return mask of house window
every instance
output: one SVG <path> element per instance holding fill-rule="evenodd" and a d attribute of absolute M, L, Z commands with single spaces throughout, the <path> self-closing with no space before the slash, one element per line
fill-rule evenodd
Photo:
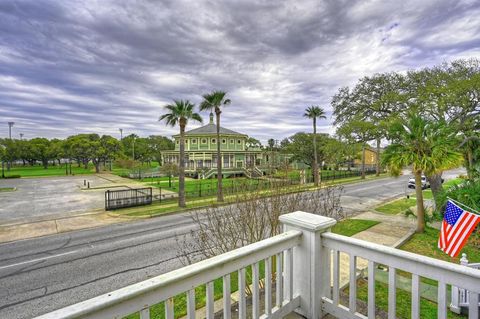
<path fill-rule="evenodd" d="M 240 144 L 241 144 L 241 140 L 238 140 L 237 143 Z"/>
<path fill-rule="evenodd" d="M 230 143 L 233 144 L 234 142 L 233 138 L 232 140 L 231 138 Z"/>
<path fill-rule="evenodd" d="M 216 139 L 212 139 L 211 142 L 212 140 L 212 144 L 216 144 Z"/>
<path fill-rule="evenodd" d="M 196 139 L 192 139 L 192 144 L 196 144 L 197 142 L 197 140 Z"/>
<path fill-rule="evenodd" d="M 222 142 L 222 144 L 226 144 L 226 139 L 223 139 Z"/>
<path fill-rule="evenodd" d="M 207 143 L 207 139 L 203 139 L 201 140 L 202 144 L 206 144 Z"/>

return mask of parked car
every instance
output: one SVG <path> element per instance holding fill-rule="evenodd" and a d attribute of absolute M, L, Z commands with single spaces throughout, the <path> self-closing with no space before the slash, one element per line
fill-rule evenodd
<path fill-rule="evenodd" d="M 422 176 L 421 179 L 422 185 L 422 189 L 426 189 L 430 187 L 430 184 L 427 179 L 426 176 Z M 416 188 L 415 179 L 416 178 L 410 178 L 408 182 L 408 188 L 414 189 Z M 443 183 L 443 178 L 442 181 Z"/>

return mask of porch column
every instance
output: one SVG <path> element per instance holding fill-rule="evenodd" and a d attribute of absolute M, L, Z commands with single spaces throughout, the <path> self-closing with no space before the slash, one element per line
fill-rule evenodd
<path fill-rule="evenodd" d="M 322 308 L 322 297 L 330 295 L 330 251 L 323 248 L 321 234 L 329 231 L 332 226 L 336 224 L 336 220 L 322 216 L 299 211 L 282 215 L 278 218 L 283 225 L 283 231 L 296 230 L 303 232 L 301 243 L 293 249 L 293 296 L 300 296 L 300 307 L 295 310 L 299 314 L 310 319 L 319 319 L 323 317 Z"/>

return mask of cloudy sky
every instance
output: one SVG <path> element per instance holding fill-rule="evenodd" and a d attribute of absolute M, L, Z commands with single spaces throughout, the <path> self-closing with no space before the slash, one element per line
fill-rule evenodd
<path fill-rule="evenodd" d="M 332 132 L 329 101 L 339 87 L 352 85 L 360 77 L 386 71 L 400 71 L 432 65 L 458 58 L 480 56 L 480 6 L 477 1 L 338 1 L 243 1 L 132 1 L 83 1 L 1 0 L 0 5 L 0 138 L 8 135 L 7 121 L 15 121 L 13 137 L 23 133 L 27 139 L 35 136 L 64 137 L 78 133 L 93 132 L 118 136 L 120 127 L 124 129 L 124 134 L 135 133 L 141 136 L 153 134 L 171 135 L 178 131 L 158 122 L 164 105 L 174 99 L 188 99 L 196 103 L 201 102 L 201 94 L 217 89 L 226 90 L 233 103 L 223 112 L 223 126 L 246 133 L 265 141 L 269 138 L 280 139 L 295 132 L 310 130 L 310 122 L 302 117 L 304 108 L 312 104 L 320 105 L 327 110 L 330 119 L 321 122 L 321 131 Z M 192 123 L 189 128 L 199 126 Z"/>

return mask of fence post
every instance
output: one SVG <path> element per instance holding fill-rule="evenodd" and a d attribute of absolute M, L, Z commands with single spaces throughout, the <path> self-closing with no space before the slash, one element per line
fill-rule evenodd
<path fill-rule="evenodd" d="M 110 190 L 107 190 L 105 193 L 105 210 L 108 210 L 109 194 Z"/>
<path fill-rule="evenodd" d="M 329 297 L 330 293 L 330 250 L 323 247 L 322 243 L 321 234 L 329 231 L 332 226 L 337 223 L 334 219 L 318 215 L 299 211 L 282 215 L 278 218 L 283 225 L 283 231 L 294 230 L 298 230 L 303 233 L 301 244 L 293 248 L 293 296 L 300 296 L 300 306 L 296 311 L 304 317 L 317 319 L 323 317 L 322 308 L 322 297 Z"/>

